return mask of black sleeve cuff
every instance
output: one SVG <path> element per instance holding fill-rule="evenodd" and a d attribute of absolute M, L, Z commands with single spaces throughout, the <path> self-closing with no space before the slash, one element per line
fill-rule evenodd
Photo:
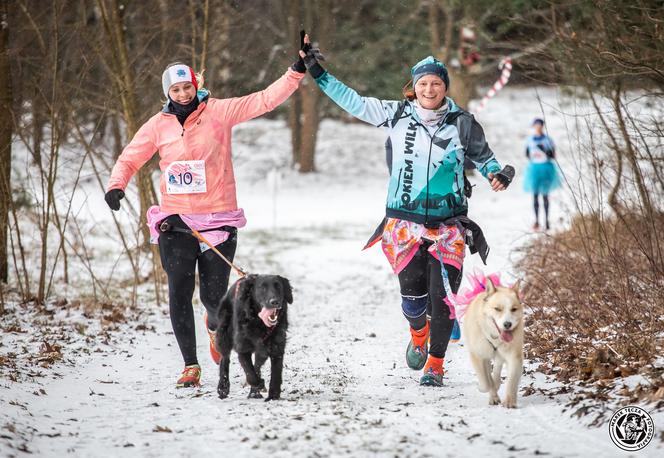
<path fill-rule="evenodd" d="M 325 73 L 325 69 L 319 64 L 321 63 L 316 63 L 308 69 L 311 76 L 315 79 L 317 79 Z"/>

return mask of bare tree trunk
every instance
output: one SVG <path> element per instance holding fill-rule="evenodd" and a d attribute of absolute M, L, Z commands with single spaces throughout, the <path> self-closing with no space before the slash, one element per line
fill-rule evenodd
<path fill-rule="evenodd" d="M 474 75 L 465 67 L 461 65 L 454 67 L 450 64 L 452 56 L 452 51 L 456 46 L 455 39 L 459 34 L 455 24 L 459 24 L 461 18 L 455 16 L 455 10 L 449 1 L 432 0 L 429 6 L 429 25 L 430 47 L 434 56 L 446 64 L 449 73 L 450 83 L 448 94 L 460 107 L 467 109 L 470 100 L 477 96 L 476 87 L 478 77 Z M 441 34 L 440 12 L 444 13 L 445 24 L 443 34 Z M 441 36 L 443 36 L 443 41 L 441 44 Z"/>
<path fill-rule="evenodd" d="M 122 133 L 120 127 L 120 116 L 114 113 L 110 115 L 111 128 L 113 139 L 113 159 L 116 161 L 122 152 L 123 148 L 123 142 Z"/>
<path fill-rule="evenodd" d="M 113 66 L 116 72 L 115 82 L 118 87 L 119 94 L 126 125 L 126 138 L 131 140 L 139 128 L 137 98 L 134 81 L 135 80 L 128 56 L 127 42 L 124 30 L 123 17 L 123 10 L 119 7 L 118 0 L 110 0 L 110 5 L 107 5 L 108 0 L 98 0 L 106 32 L 111 42 L 111 47 L 113 58 Z M 153 197 L 155 193 L 148 167 L 143 167 L 138 171 L 137 178 L 140 204 L 139 227 L 142 234 L 144 247 L 149 247 L 149 230 L 146 224 L 146 214 L 148 209 L 154 202 Z"/>
<path fill-rule="evenodd" d="M 0 316 L 4 315 L 5 313 L 5 306 L 4 291 L 4 287 L 0 282 Z"/>
<path fill-rule="evenodd" d="M 191 64 L 192 68 L 197 69 L 197 56 L 196 52 L 197 44 L 197 31 L 198 27 L 196 13 L 198 1 L 194 0 L 188 0 L 187 8 L 190 13 L 191 46 L 190 44 Z"/>
<path fill-rule="evenodd" d="M 39 82 L 35 82 L 33 97 L 31 103 L 32 125 L 32 134 L 33 138 L 32 145 L 33 145 L 32 150 L 33 160 L 35 164 L 41 164 L 42 159 L 41 156 L 41 145 L 43 138 L 43 129 L 45 123 L 43 109 L 43 104 L 37 100 L 39 96 L 38 89 L 40 86 Z"/>
<path fill-rule="evenodd" d="M 627 159 L 630 166 L 636 182 L 638 192 L 640 196 L 641 204 L 645 207 L 646 215 L 652 222 L 654 213 L 648 190 L 647 190 L 642 171 L 638 163 L 637 153 L 634 149 L 631 136 L 627 130 L 625 123 L 624 116 L 622 111 L 621 100 L 622 91 L 619 87 L 615 92 L 612 101 L 615 114 L 621 134 L 625 143 L 625 153 L 627 153 Z"/>
<path fill-rule="evenodd" d="M 612 186 L 607 199 L 610 207 L 619 218 L 624 219 L 623 212 L 618 199 L 622 184 L 623 168 L 623 153 L 621 148 L 613 134 L 613 130 L 609 125 L 602 111 L 597 102 L 593 89 L 587 85 L 586 90 L 597 114 L 605 130 L 611 141 L 612 149 L 615 154 L 615 180 Z"/>
<path fill-rule="evenodd" d="M 450 57 L 451 53 L 451 49 L 453 40 L 454 26 L 454 18 L 452 9 L 447 1 L 444 8 L 445 14 L 445 23 L 444 38 L 444 42 L 441 49 L 441 56 L 444 62 L 449 62 Z"/>
<path fill-rule="evenodd" d="M 432 0 L 429 4 L 429 18 L 430 46 L 434 54 L 439 55 L 443 54 L 441 47 L 441 41 L 439 23 L 439 13 L 440 11 L 438 2 L 436 0 Z M 441 56 L 443 61 L 446 56 Z"/>
<path fill-rule="evenodd" d="M 44 57 L 47 63 L 44 67 L 49 68 L 52 75 L 50 91 L 50 98 L 43 97 L 49 111 L 50 139 L 50 151 L 47 159 L 48 171 L 44 175 L 43 162 L 39 163 L 42 194 L 40 228 L 40 266 L 37 297 L 37 302 L 42 304 L 46 298 L 46 278 L 48 259 L 49 228 L 53 209 L 53 214 L 57 217 L 56 213 L 54 188 L 58 170 L 59 149 L 61 140 L 59 118 L 59 114 L 57 110 L 57 101 L 59 92 L 58 81 L 62 77 L 60 52 L 60 21 L 58 8 L 53 8 L 52 43 L 52 53 Z"/>
<path fill-rule="evenodd" d="M 477 97 L 477 82 L 478 76 L 473 74 L 467 70 L 467 68 L 463 66 L 459 68 L 454 68 L 448 67 L 450 82 L 450 86 L 448 94 L 454 101 L 460 107 L 467 110 L 469 101 Z"/>
<path fill-rule="evenodd" d="M 26 260 L 25 250 L 21 238 L 21 232 L 17 215 L 16 209 L 12 200 L 10 199 L 9 201 L 11 213 L 13 218 L 16 237 L 16 242 L 15 244 L 11 232 L 9 232 L 10 244 L 18 283 L 23 301 L 27 301 L 31 299 L 30 282 Z M 18 248 L 21 262 L 21 266 L 19 267 L 15 252 Z M 21 281 L 21 275 L 23 278 L 23 284 Z"/>
<path fill-rule="evenodd" d="M 300 168 L 301 136 L 302 95 L 300 91 L 296 91 L 289 99 L 289 117 L 288 119 L 291 132 L 292 158 L 292 165 L 297 168 Z M 299 26 L 301 22 L 301 15 L 300 0 L 289 0 L 288 4 L 287 27 L 289 40 L 293 43 L 299 43 Z M 297 46 L 293 46 L 293 51 L 297 51 Z"/>
<path fill-rule="evenodd" d="M 55 216 L 57 211 L 55 203 L 54 187 L 58 168 L 59 148 L 61 139 L 60 133 L 56 127 L 55 128 L 58 115 L 55 108 L 56 90 L 58 71 L 58 31 L 56 22 L 54 42 L 55 53 L 52 71 L 54 76 L 50 112 L 49 124 L 51 125 L 50 148 L 48 159 L 48 171 L 46 176 L 41 175 L 42 187 L 44 186 L 43 180 L 46 180 L 46 193 L 44 201 L 42 203 L 42 216 L 40 230 L 41 247 L 40 264 L 40 273 L 38 287 L 37 299 L 38 303 L 42 304 L 46 298 L 46 278 L 48 259 L 48 245 L 49 227 L 51 223 L 51 207 Z"/>
<path fill-rule="evenodd" d="M 300 90 L 295 93 L 291 100 L 289 119 L 291 126 L 291 133 L 293 152 L 293 162 L 301 173 L 315 172 L 315 152 L 320 121 L 319 108 L 320 92 L 313 82 L 309 79 L 303 82 Z M 317 23 L 317 39 L 325 41 L 329 24 L 331 5 L 324 1 L 314 8 L 308 1 L 302 5 L 298 0 L 291 0 L 290 5 L 289 26 L 290 36 L 294 38 L 294 42 L 299 44 L 299 32 L 303 17 L 305 23 L 311 24 Z M 323 14 L 315 14 L 319 11 Z"/>
<path fill-rule="evenodd" d="M 139 128 L 137 98 L 134 76 L 128 55 L 128 49 L 124 25 L 123 14 L 124 10 L 119 7 L 118 0 L 111 0 L 110 9 L 106 4 L 108 0 L 97 0 L 101 10 L 106 32 L 112 43 L 113 66 L 117 74 L 115 81 L 118 88 L 126 124 L 127 139 L 132 139 Z M 150 233 L 147 224 L 147 210 L 153 203 L 157 202 L 156 193 L 151 178 L 150 168 L 146 165 L 137 172 L 137 180 L 140 204 L 139 217 L 139 229 L 142 235 L 144 248 L 150 250 L 156 302 L 161 303 L 160 284 L 161 277 L 157 261 L 159 257 L 158 248 L 154 245 L 150 245 Z"/>
<path fill-rule="evenodd" d="M 0 162 L 2 171 L 0 177 L 0 281 L 7 282 L 8 275 L 8 262 L 7 239 L 9 223 L 9 214 L 12 196 L 11 187 L 11 149 L 13 125 L 12 112 L 12 98 L 11 67 L 7 49 L 9 31 L 8 16 L 8 0 L 2 0 L 0 4 Z"/>
<path fill-rule="evenodd" d="M 214 19 L 213 40 L 206 39 L 206 30 L 203 31 L 203 48 L 201 52 L 201 68 L 197 70 L 207 69 L 205 76 L 205 86 L 213 91 L 215 97 L 225 98 L 232 95 L 229 91 L 227 83 L 231 75 L 231 59 L 230 32 L 231 22 L 234 18 L 232 8 L 227 4 L 228 0 L 213 0 L 209 6 L 209 17 Z M 209 23 L 210 19 L 206 19 L 206 23 Z"/>
<path fill-rule="evenodd" d="M 299 161 L 300 167 L 299 171 L 302 173 L 309 173 L 315 171 L 314 157 L 320 120 L 318 109 L 318 105 L 320 98 L 320 90 L 310 80 L 305 83 L 301 87 L 302 105 L 300 139 L 300 154 Z"/>
<path fill-rule="evenodd" d="M 201 49 L 199 61 L 199 66 L 198 71 L 203 71 L 206 67 L 207 56 L 209 35 L 209 19 L 210 1 L 206 0 L 203 7 L 203 27 L 201 41 Z"/>
<path fill-rule="evenodd" d="M 296 91 L 289 99 L 289 117 L 288 119 L 291 132 L 292 158 L 292 163 L 293 167 L 299 167 L 301 157 L 300 153 L 301 149 L 301 124 L 302 102 L 302 97 L 300 91 Z"/>

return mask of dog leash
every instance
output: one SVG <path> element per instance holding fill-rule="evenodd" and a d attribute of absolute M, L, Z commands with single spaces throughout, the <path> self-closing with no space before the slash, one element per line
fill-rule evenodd
<path fill-rule="evenodd" d="M 441 268 L 441 272 L 444 290 L 446 294 L 444 301 L 450 310 L 450 312 L 453 312 L 455 318 L 457 318 L 457 309 L 459 306 L 455 299 L 455 296 L 452 290 L 448 274 L 443 261 L 443 255 L 442 250 L 440 246 L 440 239 L 436 243 L 435 241 L 437 251 L 440 259 Z"/>
<path fill-rule="evenodd" d="M 204 243 L 227 264 L 238 274 L 241 279 L 247 276 L 247 274 L 244 270 L 237 266 L 226 257 L 197 230 L 193 229 L 186 229 L 175 226 L 166 220 L 160 222 L 159 229 L 162 232 L 167 232 L 171 231 L 189 234 L 193 236 L 201 242 Z"/>
<path fill-rule="evenodd" d="M 191 234 L 200 241 L 204 243 L 224 261 L 238 274 L 241 279 L 247 276 L 247 273 L 242 269 L 237 266 L 227 258 L 199 232 L 195 229 L 191 229 Z"/>

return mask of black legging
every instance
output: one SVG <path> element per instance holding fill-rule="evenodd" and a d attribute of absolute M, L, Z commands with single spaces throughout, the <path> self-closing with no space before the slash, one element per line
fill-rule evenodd
<path fill-rule="evenodd" d="M 545 214 L 545 221 L 547 228 L 549 225 L 549 200 L 547 194 L 542 194 L 542 198 Z M 539 202 L 538 198 L 539 194 L 534 194 L 534 209 L 536 221 L 540 220 L 539 219 Z"/>
<path fill-rule="evenodd" d="M 454 320 L 449 318 L 450 312 L 448 306 L 442 301 L 446 294 L 443 285 L 440 262 L 427 251 L 432 243 L 426 242 L 419 247 L 417 252 L 410 262 L 398 275 L 402 297 L 421 298 L 428 295 L 429 306 L 426 311 L 431 315 L 430 328 L 429 354 L 435 357 L 443 358 L 445 354 L 453 328 Z M 461 271 L 449 265 L 445 265 L 452 291 L 456 293 L 460 287 Z M 420 329 L 426 325 L 426 314 L 415 316 L 404 313 L 411 327 L 415 329 Z"/>
<path fill-rule="evenodd" d="M 210 249 L 201 253 L 198 240 L 189 234 L 172 231 L 160 233 L 159 244 L 161 261 L 168 278 L 170 317 L 174 333 L 184 360 L 185 365 L 197 364 L 194 314 L 192 305 L 192 301 L 195 284 L 195 269 L 198 262 L 200 299 L 208 313 L 208 326 L 215 329 L 217 310 L 221 300 L 227 289 L 230 272 L 230 267 Z M 232 231 L 228 239 L 215 247 L 232 262 L 236 250 L 237 238 L 237 231 Z M 168 222 L 177 227 L 188 228 L 178 215 L 168 217 Z"/>

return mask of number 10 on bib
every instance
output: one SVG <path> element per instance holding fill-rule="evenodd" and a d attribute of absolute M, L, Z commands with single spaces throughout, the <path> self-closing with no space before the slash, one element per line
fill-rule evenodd
<path fill-rule="evenodd" d="M 166 190 L 168 194 L 180 194 L 203 193 L 207 191 L 206 186 L 205 161 L 201 160 L 194 160 L 190 161 L 176 161 L 170 164 L 165 171 Z"/>

